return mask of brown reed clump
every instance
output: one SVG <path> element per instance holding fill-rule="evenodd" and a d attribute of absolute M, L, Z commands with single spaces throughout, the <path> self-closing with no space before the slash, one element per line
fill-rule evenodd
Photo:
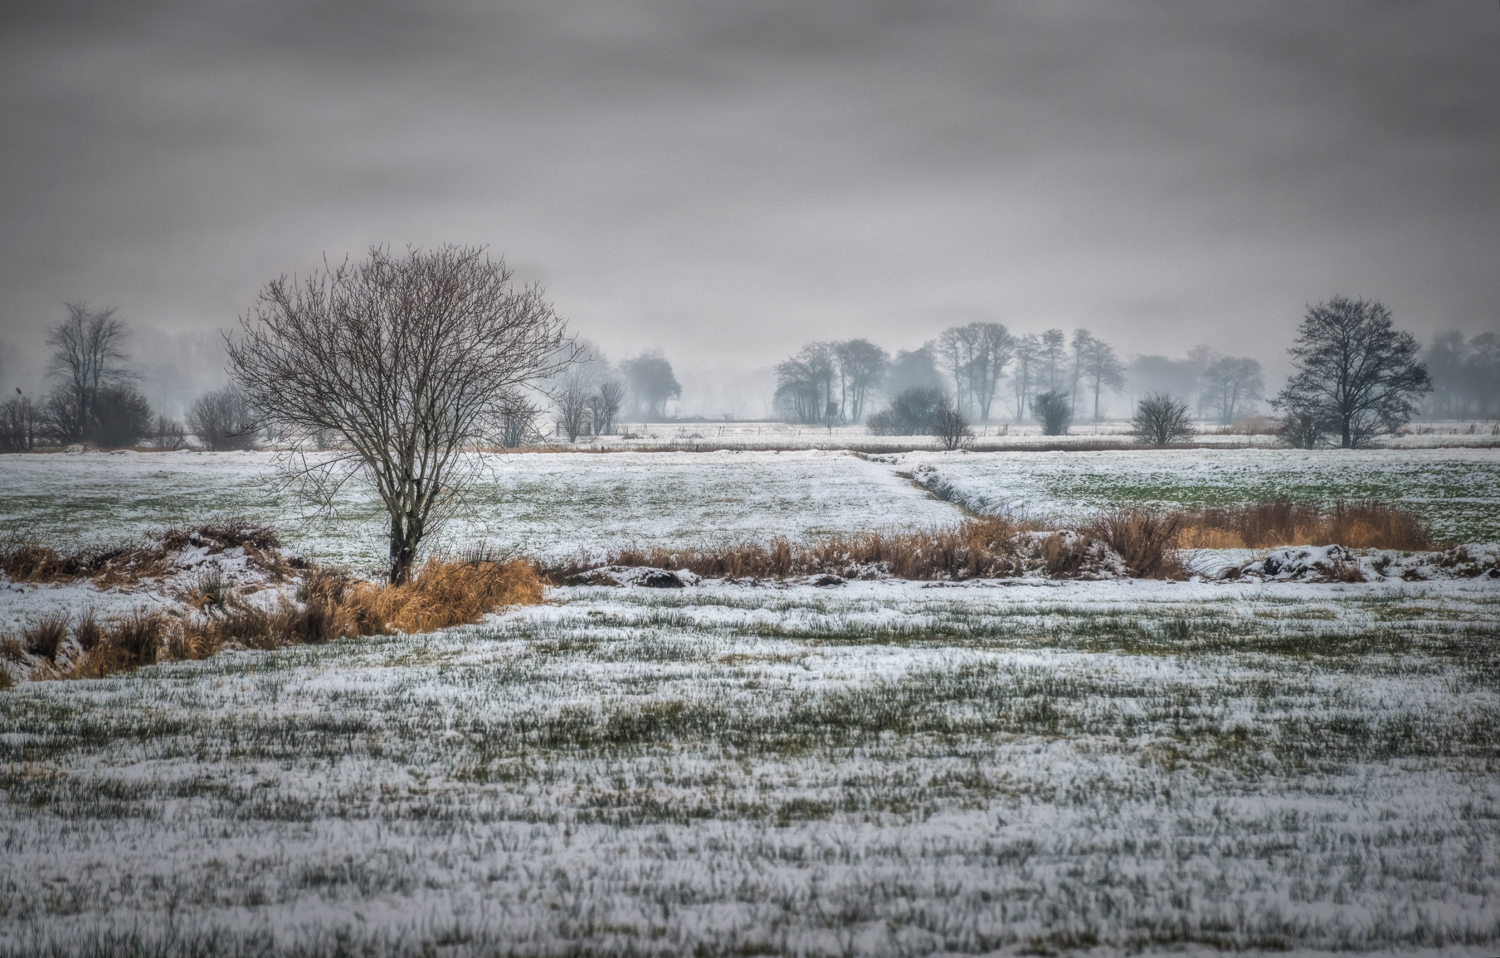
<path fill-rule="evenodd" d="M 27 652 L 51 662 L 56 660 L 58 652 L 67 636 L 68 631 L 69 615 L 61 612 L 48 615 L 23 629 L 21 638 Z"/>
<path fill-rule="evenodd" d="M 1403 506 L 1370 500 L 1336 503 L 1326 510 L 1313 505 L 1280 499 L 1234 507 L 1212 507 L 1184 514 L 1176 542 L 1178 548 L 1268 548 L 1291 545 L 1339 545 L 1355 549 L 1376 548 L 1423 552 L 1436 547 L 1429 528 L 1413 510 Z"/>
<path fill-rule="evenodd" d="M 149 612 L 138 609 L 125 618 L 101 629 L 101 637 L 68 672 L 68 678 L 100 678 L 157 662 L 169 632 L 168 617 L 160 612 Z"/>

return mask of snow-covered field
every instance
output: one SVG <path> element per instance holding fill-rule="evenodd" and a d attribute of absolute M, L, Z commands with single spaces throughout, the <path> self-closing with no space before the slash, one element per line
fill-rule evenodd
<path fill-rule="evenodd" d="M 92 681 L 22 683 L 0 693 L 0 954 L 501 954 L 860 955 L 1259 950 L 1493 954 L 1500 948 L 1500 579 L 1422 582 L 851 582 L 829 588 L 711 583 L 675 590 L 597 586 L 550 589 L 549 602 L 448 632 L 223 655 Z M 1371 495 L 1417 503 L 1446 535 L 1500 542 L 1500 451 L 1300 453 L 1254 449 L 1051 454 L 632 453 L 488 456 L 472 519 L 449 530 L 555 558 L 635 543 L 697 542 L 950 522 L 1001 505 L 1066 516 L 1120 501 L 1232 502 L 1279 494 L 1325 499 Z M 380 528 L 370 502 L 352 499 L 342 517 L 298 524 L 295 504 L 268 489 L 269 454 L 0 455 L 0 530 L 65 543 L 238 514 L 274 523 L 307 555 L 368 567 L 380 559 Z M 0 630 L 53 609 L 147 602 L 150 590 L 93 594 L 84 584 L 0 589 Z"/>
<path fill-rule="evenodd" d="M 1191 507 L 1283 498 L 1317 502 L 1371 498 L 1412 505 L 1431 523 L 1437 536 L 1459 542 L 1500 543 L 1500 449 L 1354 450 L 1167 450 L 952 454 L 919 452 L 881 456 L 877 459 L 910 474 L 934 492 L 976 512 L 1010 511 L 1051 516 L 1077 516 L 1116 504 L 1141 503 Z"/>
<path fill-rule="evenodd" d="M 889 467 L 872 464 L 850 453 L 809 450 L 792 452 L 647 453 L 486 455 L 480 458 L 479 477 L 465 518 L 443 530 L 450 544 L 485 539 L 506 548 L 554 559 L 636 543 L 722 542 L 775 535 L 798 537 L 900 524 L 950 524 L 961 515 L 954 506 L 939 501 Z M 274 474 L 275 453 L 168 453 L 0 455 L 0 531 L 28 531 L 54 541 L 123 537 L 170 524 L 236 514 L 275 525 L 290 543 L 314 558 L 366 568 L 383 565 L 383 514 L 375 498 L 352 490 L 338 517 L 304 519 L 297 501 L 265 484 Z"/>
<path fill-rule="evenodd" d="M 853 583 L 836 588 L 558 589 L 546 605 L 445 634 L 372 639 L 152 668 L 103 681 L 27 684 L 1 694 L 0 953 L 132 941 L 228 955 L 301 945 L 310 953 L 421 952 L 444 954 L 897 954 L 1215 949 L 1495 952 L 1500 943 L 1500 592 L 1482 585 L 1281 586 L 1111 583 L 930 588 L 898 583 Z"/>
<path fill-rule="evenodd" d="M 950 524 L 962 516 L 959 506 L 981 512 L 1005 507 L 1066 519 L 1114 504 L 1142 501 L 1179 505 L 1257 500 L 1282 495 L 1323 501 L 1374 497 L 1413 503 L 1445 537 L 1468 542 L 1500 542 L 1500 449 L 1372 450 L 1203 449 L 1000 453 L 922 452 L 862 458 L 850 452 L 792 451 L 485 455 L 468 516 L 445 530 L 450 544 L 481 540 L 551 559 L 634 544 L 717 542 L 782 535 L 798 537 L 875 528 Z M 274 453 L 172 453 L 0 455 L 0 532 L 33 532 L 50 541 L 115 539 L 165 525 L 239 514 L 275 525 L 291 544 L 318 559 L 374 569 L 382 564 L 382 520 L 374 498 L 352 492 L 338 517 L 303 519 L 298 503 L 264 484 L 273 474 Z"/>

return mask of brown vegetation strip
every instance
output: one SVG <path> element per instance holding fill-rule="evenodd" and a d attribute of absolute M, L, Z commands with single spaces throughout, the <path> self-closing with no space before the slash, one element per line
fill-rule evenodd
<path fill-rule="evenodd" d="M 185 615 L 140 611 L 118 621 L 102 625 L 90 611 L 73 623 L 69 642 L 68 616 L 53 616 L 24 631 L 20 638 L 0 638 L 0 659 L 20 660 L 28 653 L 48 661 L 34 678 L 98 678 L 161 661 L 204 659 L 231 644 L 244 648 L 267 649 L 378 634 L 431 631 L 477 621 L 485 614 L 508 605 L 540 603 L 543 586 L 529 563 L 470 559 L 453 561 L 430 560 L 412 581 L 397 587 L 374 585 L 338 571 L 316 570 L 306 576 L 295 603 L 284 599 L 270 611 L 232 598 L 218 605 L 205 604 L 199 613 Z M 0 667 L 0 688 L 11 684 L 10 672 Z"/>
<path fill-rule="evenodd" d="M 767 542 L 747 541 L 723 548 L 708 547 L 627 549 L 611 553 L 604 563 L 573 561 L 542 568 L 542 575 L 552 583 L 575 581 L 600 565 L 684 569 L 709 578 L 784 578 L 809 575 L 837 575 L 848 579 L 884 575 L 913 580 L 961 580 L 977 578 L 1008 578 L 1039 573 L 1056 578 L 1084 578 L 1111 572 L 1109 549 L 1123 557 L 1129 574 L 1142 577 L 1179 578 L 1184 573 L 1170 553 L 1179 526 L 1175 517 L 1138 509 L 1122 509 L 1101 516 L 1074 532 L 1050 524 L 1003 515 L 966 519 L 955 527 L 899 532 L 862 532 L 802 543 L 777 536 Z"/>

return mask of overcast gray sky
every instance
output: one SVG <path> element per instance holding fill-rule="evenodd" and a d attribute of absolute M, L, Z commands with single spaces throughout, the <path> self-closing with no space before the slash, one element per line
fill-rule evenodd
<path fill-rule="evenodd" d="M 617 358 L 658 346 L 679 366 L 768 365 L 810 339 L 866 336 L 891 349 L 914 347 L 956 321 L 997 320 L 1018 331 L 1088 326 L 1128 353 L 1182 354 L 1194 342 L 1274 361 L 1286 349 L 1306 304 L 1338 293 L 1379 298 L 1425 340 L 1433 330 L 1500 328 L 1500 6 L 1495 2 L 976 3 L 663 0 L 472 2 L 249 0 L 6 2 L 0 22 L 0 340 L 40 358 L 43 329 L 63 316 L 63 300 L 117 305 L 131 323 L 167 330 L 231 325 L 267 280 L 379 244 L 485 243 L 549 292 L 561 314 Z"/>

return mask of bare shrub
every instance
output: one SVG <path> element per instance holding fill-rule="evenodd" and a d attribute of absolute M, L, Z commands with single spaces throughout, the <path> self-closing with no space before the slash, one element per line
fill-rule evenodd
<path fill-rule="evenodd" d="M 1048 391 L 1035 396 L 1032 401 L 1032 410 L 1035 417 L 1042 426 L 1045 435 L 1054 436 L 1066 435 L 1073 416 L 1073 410 L 1070 398 L 1061 391 Z"/>
<path fill-rule="evenodd" d="M 965 417 L 953 406 L 944 402 L 933 416 L 932 432 L 940 441 L 946 450 L 951 451 L 969 446 L 974 439 L 974 433 Z"/>
<path fill-rule="evenodd" d="M 1190 421 L 1188 404 L 1164 393 L 1151 393 L 1139 401 L 1132 423 L 1132 435 L 1140 442 L 1163 446 L 1192 437 L 1196 433 Z"/>
<path fill-rule="evenodd" d="M 1174 555 L 1183 521 L 1179 514 L 1141 507 L 1126 507 L 1098 514 L 1085 528 L 1088 533 L 1104 541 L 1120 555 L 1131 575 L 1142 578 L 1175 579 L 1185 578 L 1185 571 Z"/>

